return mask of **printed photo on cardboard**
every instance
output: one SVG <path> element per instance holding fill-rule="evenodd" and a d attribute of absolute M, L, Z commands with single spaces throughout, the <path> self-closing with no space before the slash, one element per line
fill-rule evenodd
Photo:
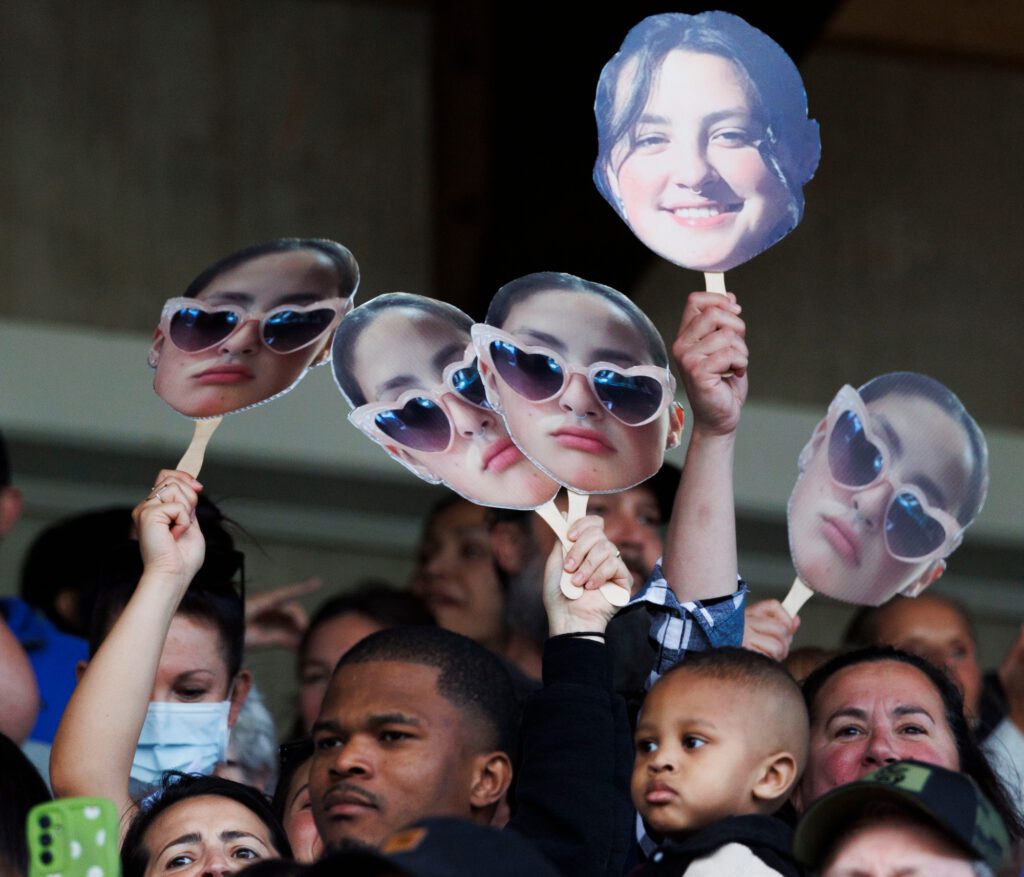
<path fill-rule="evenodd" d="M 357 264 L 348 248 L 328 240 L 287 238 L 249 247 L 226 256 L 200 273 L 181 295 L 165 302 L 147 359 L 154 372 L 154 390 L 171 408 L 192 419 L 206 419 L 244 410 L 274 399 L 296 386 L 310 368 L 329 360 L 333 333 L 351 306 L 360 276 Z"/>
<path fill-rule="evenodd" d="M 897 594 L 915 596 L 938 578 L 945 566 L 944 559 L 959 546 L 964 532 L 981 510 L 988 490 L 987 450 L 984 435 L 957 397 L 943 385 L 926 375 L 906 372 L 880 375 L 857 390 L 845 385 L 839 392 L 800 455 L 798 478 L 788 503 L 789 546 L 799 578 L 811 590 L 850 603 L 879 606 Z"/>
<path fill-rule="evenodd" d="M 682 431 L 682 411 L 673 399 L 675 387 L 664 342 L 647 316 L 624 295 L 608 287 L 566 274 L 540 271 L 503 285 L 491 302 L 485 323 L 473 326 L 473 337 L 490 406 L 500 412 L 510 435 L 522 452 L 550 477 L 578 494 L 607 493 L 628 489 L 652 476 L 661 466 L 666 449 L 677 445 Z"/>
<path fill-rule="evenodd" d="M 391 293 L 377 297 L 355 309 L 341 325 L 334 340 L 332 362 L 335 381 L 352 409 L 348 419 L 396 460 L 425 481 L 444 484 L 474 503 L 505 508 L 532 509 L 550 501 L 558 491 L 558 485 L 529 462 L 509 437 L 501 418 L 489 405 L 477 367 L 470 331 L 473 321 L 453 305 L 409 293 Z"/>
<path fill-rule="evenodd" d="M 645 18 L 629 32 L 617 54 L 602 68 L 594 106 L 600 145 L 593 175 L 598 189 L 646 247 L 675 264 L 702 272 L 723 272 L 740 265 L 781 239 L 800 223 L 804 206 L 803 186 L 811 179 L 821 157 L 818 123 L 808 119 L 806 94 L 798 69 L 778 43 L 737 16 L 724 12 L 694 14 L 666 13 Z"/>

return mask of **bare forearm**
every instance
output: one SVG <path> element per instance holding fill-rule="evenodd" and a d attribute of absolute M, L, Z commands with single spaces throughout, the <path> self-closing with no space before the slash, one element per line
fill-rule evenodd
<path fill-rule="evenodd" d="M 112 798 L 122 813 L 129 807 L 128 780 L 135 750 L 144 720 L 168 628 L 185 589 L 181 583 L 155 573 L 144 573 L 132 597 L 89 665 L 69 702 L 56 734 L 51 755 L 51 780 L 56 795 L 96 795 Z"/>
<path fill-rule="evenodd" d="M 28 736 L 36 720 L 39 707 L 39 696 L 35 675 L 27 654 L 0 615 L 0 699 L 0 731 L 17 743 L 23 742 Z"/>
<path fill-rule="evenodd" d="M 725 596 L 735 591 L 738 571 L 733 480 L 733 467 L 735 434 L 718 435 L 703 431 L 698 423 L 692 435 L 668 530 L 663 569 L 666 578 L 680 602 Z"/>

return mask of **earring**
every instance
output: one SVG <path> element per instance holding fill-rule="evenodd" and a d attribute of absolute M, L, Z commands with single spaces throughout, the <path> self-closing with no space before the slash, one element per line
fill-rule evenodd
<path fill-rule="evenodd" d="M 158 364 L 158 358 L 153 350 L 151 349 L 148 354 L 147 359 L 147 363 L 149 367 L 155 369 Z"/>

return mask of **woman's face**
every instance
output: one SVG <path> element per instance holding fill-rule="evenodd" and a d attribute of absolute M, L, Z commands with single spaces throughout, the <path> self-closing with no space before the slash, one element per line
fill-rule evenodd
<path fill-rule="evenodd" d="M 504 628 L 505 601 L 492 553 L 486 510 L 469 502 L 457 501 L 433 517 L 417 549 L 416 565 L 411 582 L 411 589 L 430 609 L 440 626 L 468 637 L 479 643 L 488 643 L 500 636 Z"/>
<path fill-rule="evenodd" d="M 507 428 L 525 454 L 558 482 L 583 493 L 605 492 L 629 488 L 650 477 L 660 468 L 666 449 L 679 439 L 678 425 L 670 425 L 670 409 L 643 426 L 629 426 L 611 415 L 595 394 L 585 375 L 573 373 L 560 396 L 537 403 L 520 396 L 496 373 L 487 376 L 490 388 L 497 393 Z M 584 370 L 596 362 L 607 362 L 623 368 L 652 364 L 644 338 L 626 314 L 613 303 L 596 294 L 565 291 L 539 292 L 512 306 L 501 329 L 526 346 L 539 346 L 552 350 L 574 367 Z"/>
<path fill-rule="evenodd" d="M 150 700 L 158 702 L 182 702 L 191 703 L 224 701 L 227 697 L 231 681 L 218 630 L 210 621 L 178 613 L 173 616 L 160 658 Z"/>
<path fill-rule="evenodd" d="M 413 450 L 393 441 L 384 445 L 387 451 L 422 476 L 442 481 L 464 497 L 490 506 L 531 508 L 548 501 L 559 487 L 526 460 L 507 434 L 501 417 L 491 410 L 471 405 L 448 389 L 442 399 L 455 435 L 448 450 L 436 453 Z M 415 308 L 396 307 L 379 314 L 358 336 L 352 372 L 368 402 L 392 402 L 412 390 L 439 392 L 445 366 L 463 359 L 470 341 L 468 333 L 439 316 Z"/>
<path fill-rule="evenodd" d="M 232 873 L 264 859 L 276 858 L 280 855 L 273 845 L 270 831 L 257 815 L 237 801 L 218 795 L 207 795 L 188 799 L 171 806 L 157 817 L 144 835 L 143 844 L 148 854 L 148 863 L 144 873 L 145 877 L 173 874 L 177 877 Z"/>
<path fill-rule="evenodd" d="M 299 664 L 299 702 L 300 714 L 304 729 L 309 732 L 319 713 L 323 699 L 335 667 L 339 659 L 360 640 L 382 629 L 381 625 L 361 613 L 348 612 L 319 623 L 309 636 Z"/>
<path fill-rule="evenodd" d="M 289 786 L 282 823 L 292 848 L 295 860 L 301 863 L 309 864 L 317 860 L 323 852 L 323 844 L 314 822 L 313 818 L 309 788 L 309 780 L 312 757 L 296 770 Z"/>
<path fill-rule="evenodd" d="M 953 733 L 947 723 L 942 697 L 927 676 L 913 666 L 898 661 L 885 660 L 846 667 L 827 680 L 812 706 L 809 762 L 799 788 L 799 801 L 802 809 L 832 789 L 858 779 L 897 760 L 913 759 L 954 770 L 960 770 L 959 755 Z"/>
<path fill-rule="evenodd" d="M 936 404 L 924 398 L 893 393 L 866 405 L 871 431 L 886 444 L 889 454 L 888 474 L 875 484 L 860 490 L 839 486 L 830 475 L 825 424 L 819 424 L 806 464 L 795 485 L 789 504 L 789 535 L 794 564 L 801 579 L 815 591 L 850 603 L 879 606 L 901 591 L 913 595 L 930 582 L 937 567 L 935 560 L 915 563 L 894 559 L 887 550 L 885 538 L 886 514 L 895 483 L 917 485 L 932 505 L 955 515 L 957 502 L 965 496 L 974 463 L 964 429 Z"/>
<path fill-rule="evenodd" d="M 330 334 L 319 342 L 289 354 L 274 353 L 261 342 L 258 321 L 254 319 L 247 322 L 233 334 L 214 347 L 197 353 L 188 353 L 178 349 L 157 329 L 151 351 L 151 363 L 155 361 L 154 389 L 163 400 L 185 416 L 200 418 L 225 414 L 262 402 L 292 387 L 312 364 L 322 361 L 330 345 Z M 260 256 L 219 275 L 197 296 L 198 300 L 212 304 L 231 304 L 259 314 L 284 305 L 306 305 L 338 295 L 338 275 L 333 263 L 324 255 L 314 251 L 300 250 Z"/>
<path fill-rule="evenodd" d="M 791 228 L 779 226 L 787 217 L 792 197 L 783 184 L 764 162 L 758 147 L 766 135 L 763 121 L 757 117 L 738 69 L 730 60 L 718 55 L 673 49 L 655 75 L 648 98 L 634 130 L 611 150 L 608 174 L 612 190 L 619 198 L 624 216 L 637 237 L 654 252 L 675 263 L 694 270 L 719 272 L 732 269 L 766 248 Z M 620 108 L 634 86 L 636 64 L 626 64 L 617 83 L 616 104 Z"/>

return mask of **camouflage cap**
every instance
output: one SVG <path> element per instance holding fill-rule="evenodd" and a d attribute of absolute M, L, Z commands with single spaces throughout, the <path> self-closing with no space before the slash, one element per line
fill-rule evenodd
<path fill-rule="evenodd" d="M 820 867 L 841 836 L 851 828 L 855 820 L 877 802 L 888 802 L 907 812 L 922 816 L 936 827 L 942 835 L 964 849 L 968 855 L 998 869 L 1008 856 L 1011 846 L 1007 830 L 996 810 L 969 776 L 937 766 L 911 760 L 891 764 L 856 781 L 837 788 L 822 797 L 809 807 L 797 827 L 794 838 L 794 855 L 802 863 L 811 867 Z"/>

